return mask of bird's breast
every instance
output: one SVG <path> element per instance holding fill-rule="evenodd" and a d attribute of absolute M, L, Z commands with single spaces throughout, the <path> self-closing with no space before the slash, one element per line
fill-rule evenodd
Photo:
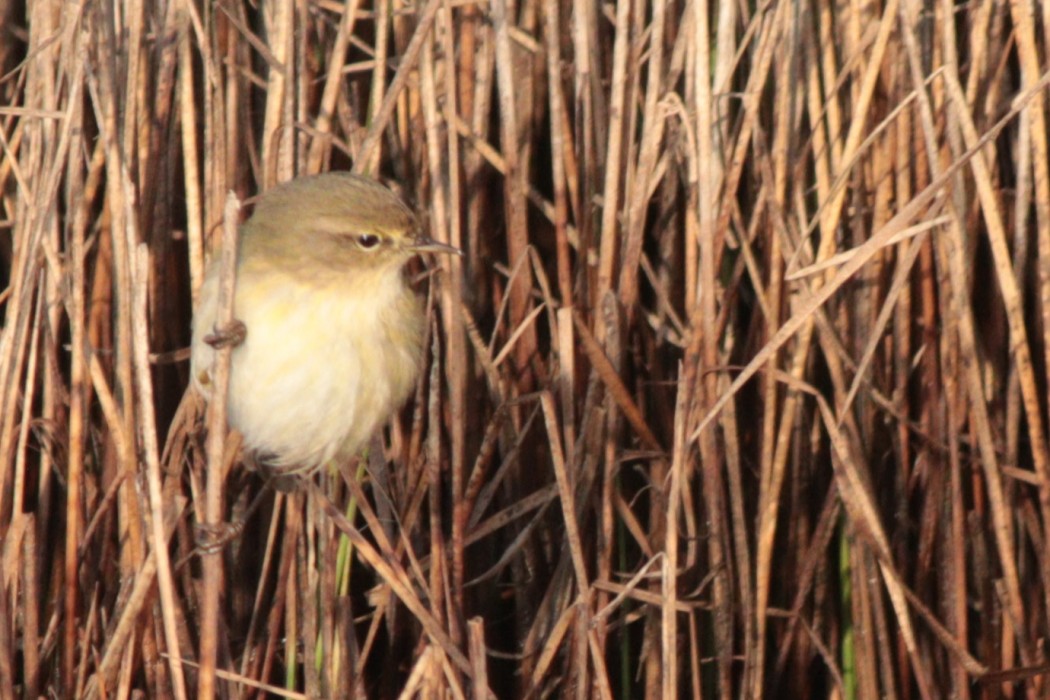
<path fill-rule="evenodd" d="M 232 352 L 228 422 L 244 434 L 245 444 L 278 467 L 307 468 L 318 466 L 333 457 L 359 450 L 375 430 L 401 405 L 414 385 L 422 353 L 423 317 L 420 303 L 396 271 L 373 278 L 322 280 L 303 280 L 273 272 L 258 275 L 244 269 L 238 279 L 235 314 L 248 327 L 246 341 Z M 202 294 L 202 312 L 206 295 Z"/>

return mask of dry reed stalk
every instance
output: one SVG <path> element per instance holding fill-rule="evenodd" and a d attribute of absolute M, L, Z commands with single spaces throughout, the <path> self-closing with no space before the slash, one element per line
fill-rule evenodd
<path fill-rule="evenodd" d="M 224 520 L 224 472 L 220 467 L 226 443 L 227 396 L 230 378 L 230 366 L 233 344 L 227 343 L 216 348 L 216 362 L 210 371 L 214 389 L 208 405 L 206 458 L 209 465 L 206 482 L 203 526 L 217 533 Z M 202 558 L 203 580 L 201 601 L 200 683 L 199 692 L 209 698 L 214 692 L 216 658 L 218 653 L 219 621 L 219 601 L 224 578 L 219 551 L 209 551 Z M 237 233 L 241 204 L 232 192 L 227 196 L 222 237 L 219 253 L 219 285 L 217 295 L 216 334 L 233 334 L 235 292 L 236 286 Z M 172 659 L 177 662 L 179 658 L 177 650 Z"/>
<path fill-rule="evenodd" d="M 1048 9 L 1027 3 L 861 2 L 522 2 L 312 0 L 298 4 L 39 1 L 0 10 L 0 697 L 224 694 L 347 697 L 938 697 L 1038 697 L 1046 691 L 1045 626 L 1050 614 L 1050 483 L 1044 393 L 1050 368 L 1046 112 Z M 436 237 L 468 252 L 420 278 L 429 300 L 428 365 L 411 403 L 360 462 L 323 473 L 305 495 L 269 497 L 223 555 L 195 556 L 194 525 L 234 519 L 262 486 L 236 462 L 236 445 L 202 447 L 194 402 L 182 401 L 188 321 L 229 190 L 243 199 L 290 177 L 334 168 L 397 181 Z"/>

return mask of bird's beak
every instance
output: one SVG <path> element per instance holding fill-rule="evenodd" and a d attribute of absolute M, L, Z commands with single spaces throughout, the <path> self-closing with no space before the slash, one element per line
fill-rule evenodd
<path fill-rule="evenodd" d="M 463 251 L 453 246 L 424 237 L 419 237 L 414 239 L 408 249 L 415 253 L 423 253 L 427 252 L 445 254 L 463 255 Z"/>

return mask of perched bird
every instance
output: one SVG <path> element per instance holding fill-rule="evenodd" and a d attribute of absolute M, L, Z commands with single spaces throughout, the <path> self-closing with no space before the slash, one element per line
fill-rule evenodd
<path fill-rule="evenodd" d="M 244 445 L 260 463 L 277 475 L 308 473 L 334 458 L 353 456 L 406 399 L 415 383 L 421 364 L 425 319 L 421 301 L 407 283 L 403 267 L 415 255 L 426 252 L 459 254 L 459 249 L 423 237 L 416 215 L 392 192 L 372 179 L 336 172 L 293 180 L 264 193 L 240 231 L 234 315 L 246 328 L 245 338 L 232 350 L 228 402 L 228 423 L 243 435 Z M 218 260 L 207 268 L 193 324 L 191 366 L 193 382 L 206 397 L 210 392 L 218 291 Z"/>

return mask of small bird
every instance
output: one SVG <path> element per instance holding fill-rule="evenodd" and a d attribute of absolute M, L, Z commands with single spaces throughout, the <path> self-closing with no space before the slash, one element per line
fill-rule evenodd
<path fill-rule="evenodd" d="M 353 456 L 403 402 L 414 386 L 422 362 L 425 315 L 421 301 L 406 280 L 404 266 L 413 256 L 426 252 L 461 254 L 458 249 L 423 236 L 417 217 L 393 192 L 374 180 L 346 173 L 335 172 L 292 180 L 263 194 L 240 232 L 234 314 L 247 330 L 242 342 L 232 350 L 228 400 L 228 423 L 243 435 L 245 448 L 274 475 L 309 473 L 333 459 Z M 207 397 L 210 393 L 215 340 L 219 272 L 217 258 L 207 267 L 193 323 L 191 361 L 192 382 Z"/>

